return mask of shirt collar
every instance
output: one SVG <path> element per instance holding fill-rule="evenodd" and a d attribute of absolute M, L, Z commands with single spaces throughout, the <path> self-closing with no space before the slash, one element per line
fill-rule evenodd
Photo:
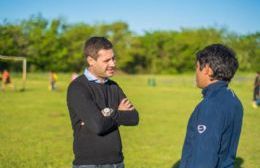
<path fill-rule="evenodd" d="M 216 82 L 211 84 L 206 87 L 202 90 L 203 97 L 205 97 L 209 95 L 209 94 L 215 90 L 216 90 L 222 87 L 226 87 L 228 86 L 228 82 L 226 81 L 218 81 Z"/>
<path fill-rule="evenodd" d="M 86 68 L 84 71 L 84 74 L 86 78 L 90 81 L 94 81 L 96 83 L 104 83 L 102 82 L 94 75 Z M 107 77 L 104 81 L 105 84 L 108 80 L 108 79 Z"/>

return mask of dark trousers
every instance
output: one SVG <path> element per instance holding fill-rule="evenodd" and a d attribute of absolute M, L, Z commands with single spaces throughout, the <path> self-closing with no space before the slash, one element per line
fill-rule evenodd
<path fill-rule="evenodd" d="M 260 86 L 257 86 L 254 88 L 253 99 L 255 101 L 260 99 Z"/>
<path fill-rule="evenodd" d="M 124 168 L 124 163 L 122 162 L 120 163 L 112 164 L 98 165 L 73 165 L 73 167 L 71 168 Z"/>

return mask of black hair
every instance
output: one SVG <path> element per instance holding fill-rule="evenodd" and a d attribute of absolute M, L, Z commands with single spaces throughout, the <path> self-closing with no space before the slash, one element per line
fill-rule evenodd
<path fill-rule="evenodd" d="M 89 56 L 95 59 L 99 58 L 97 53 L 102 49 L 112 49 L 113 47 L 112 43 L 107 39 L 104 37 L 92 37 L 87 40 L 86 40 L 84 48 L 84 54 L 87 58 Z"/>
<path fill-rule="evenodd" d="M 196 55 L 196 60 L 199 62 L 200 66 L 200 70 L 201 70 L 207 65 L 212 69 L 213 73 L 211 76 L 211 80 L 216 80 L 231 81 L 239 65 L 236 56 L 235 52 L 230 48 L 221 44 L 212 44 L 199 51 Z"/>

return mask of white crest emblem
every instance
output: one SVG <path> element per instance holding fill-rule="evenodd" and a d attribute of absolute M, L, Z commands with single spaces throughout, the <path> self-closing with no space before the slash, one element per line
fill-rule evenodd
<path fill-rule="evenodd" d="M 208 128 L 204 125 L 198 125 L 197 128 L 199 133 L 201 134 L 206 131 L 206 128 Z"/>

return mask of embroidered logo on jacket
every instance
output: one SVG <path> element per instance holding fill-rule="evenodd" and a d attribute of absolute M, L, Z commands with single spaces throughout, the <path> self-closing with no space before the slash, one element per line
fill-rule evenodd
<path fill-rule="evenodd" d="M 197 128 L 199 133 L 201 134 L 206 131 L 206 128 L 208 128 L 204 125 L 198 125 Z"/>

